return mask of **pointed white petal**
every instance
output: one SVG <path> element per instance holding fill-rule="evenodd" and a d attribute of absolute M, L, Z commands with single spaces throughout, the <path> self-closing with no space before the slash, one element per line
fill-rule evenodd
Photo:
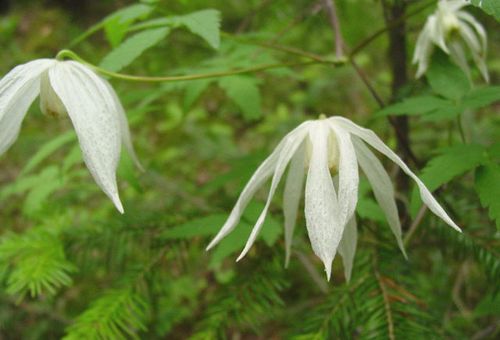
<path fill-rule="evenodd" d="M 285 144 L 285 142 L 289 136 L 304 128 L 308 122 L 305 122 L 287 135 L 278 145 L 268 158 L 262 163 L 252 176 L 241 193 L 234 207 L 225 223 L 213 240 L 209 244 L 206 248 L 206 250 L 210 250 L 234 229 L 238 223 L 244 210 L 257 190 L 265 183 L 274 172 L 276 168 L 281 152 Z"/>
<path fill-rule="evenodd" d="M 52 86 L 66 108 L 69 116 L 75 128 L 86 165 L 96 182 L 104 192 L 113 202 L 119 212 L 123 213 L 123 208 L 119 198 L 116 180 L 116 170 L 120 155 L 121 144 L 120 125 L 113 98 L 106 84 L 94 72 L 78 63 L 71 61 L 59 62 L 49 70 L 49 78 Z"/>
<path fill-rule="evenodd" d="M 435 15 L 431 15 L 428 20 L 429 30 L 429 35 L 430 39 L 446 53 L 448 54 L 449 52 L 448 48 L 444 39 L 445 39 L 446 31 L 444 27 L 443 26 L 442 20 L 439 20 Z"/>
<path fill-rule="evenodd" d="M 480 53 L 482 50 L 481 42 L 479 40 L 472 29 L 467 25 L 460 25 L 459 28 L 459 32 L 462 38 L 466 43 L 472 53 Z"/>
<path fill-rule="evenodd" d="M 119 98 L 109 82 L 106 80 L 101 78 L 108 88 L 109 92 L 113 99 L 120 124 L 120 129 L 122 142 L 137 168 L 141 171 L 145 171 L 141 163 L 138 158 L 132 143 L 129 125 L 125 111 L 121 102 Z"/>
<path fill-rule="evenodd" d="M 351 133 L 359 137 L 375 149 L 383 154 L 394 162 L 409 176 L 415 181 L 419 189 L 422 200 L 434 214 L 438 216 L 450 226 L 461 232 L 460 228 L 455 224 L 444 210 L 435 199 L 423 183 L 408 167 L 399 157 L 399 156 L 383 143 L 377 135 L 372 131 L 359 126 L 349 120 L 342 117 L 334 117 L 335 120 Z"/>
<path fill-rule="evenodd" d="M 328 126 L 320 121 L 316 121 L 312 127 L 309 136 L 312 147 L 309 169 L 306 182 L 305 199 L 305 210 L 306 222 L 308 233 L 314 253 L 323 261 L 328 280 L 330 279 L 331 273 L 331 266 L 345 226 L 341 224 L 339 218 L 339 208 L 336 194 L 328 164 L 328 136 L 330 132 Z"/>
<path fill-rule="evenodd" d="M 466 55 L 461 43 L 455 41 L 450 44 L 450 56 L 453 61 L 460 67 L 467 76 L 469 78 L 471 77 L 469 64 L 468 64 Z"/>
<path fill-rule="evenodd" d="M 303 190 L 305 171 L 305 142 L 299 148 L 293 157 L 289 168 L 284 191 L 284 208 L 284 225 L 286 257 L 285 258 L 285 267 L 288 267 L 291 254 L 291 250 L 293 235 L 296 223 L 298 209 Z"/>
<path fill-rule="evenodd" d="M 357 242 L 357 229 L 356 218 L 354 215 L 349 221 L 346 226 L 343 233 L 342 238 L 340 242 L 338 247 L 338 251 L 342 258 L 344 268 L 344 272 L 347 283 L 351 278 L 353 264 L 356 250 Z"/>
<path fill-rule="evenodd" d="M 354 213 L 357 204 L 359 179 L 358 166 L 356 155 L 351 139 L 350 134 L 341 127 L 336 125 L 334 121 L 328 120 L 329 124 L 333 130 L 336 136 L 338 146 L 339 158 L 339 167 L 338 172 L 339 176 L 338 197 L 340 220 L 341 224 L 344 225 L 350 220 Z"/>
<path fill-rule="evenodd" d="M 379 160 L 359 138 L 355 136 L 352 136 L 352 140 L 357 153 L 357 157 L 359 164 L 372 187 L 375 198 L 385 215 L 392 232 L 396 238 L 399 247 L 406 259 L 407 256 L 404 247 L 402 237 L 402 231 L 396 203 L 394 189 L 390 177 Z"/>
<path fill-rule="evenodd" d="M 30 106 L 38 95 L 40 90 L 40 75 L 44 72 L 53 64 L 54 60 L 44 59 L 39 59 L 16 67 L 12 70 L 0 80 L 0 155 L 4 153 L 16 140 L 20 130 L 22 122 Z"/>
<path fill-rule="evenodd" d="M 270 205 L 271 200 L 274 195 L 282 176 L 285 171 L 288 164 L 295 153 L 304 140 L 307 130 L 301 129 L 289 136 L 285 140 L 285 144 L 278 160 L 272 180 L 271 186 L 265 206 L 252 230 L 251 234 L 247 242 L 243 251 L 237 259 L 237 261 L 241 260 L 248 252 L 255 241 L 262 227 Z"/>
<path fill-rule="evenodd" d="M 464 11 L 460 11 L 456 14 L 458 18 L 459 18 L 465 22 L 472 26 L 477 33 L 480 39 L 483 51 L 486 51 L 487 45 L 487 34 L 484 28 L 473 16 L 468 13 Z"/>
<path fill-rule="evenodd" d="M 417 78 L 421 77 L 425 73 L 428 68 L 430 59 L 432 53 L 433 47 L 432 41 L 429 34 L 429 29 L 426 25 L 419 36 L 417 40 L 414 54 L 413 59 L 413 63 L 418 65 L 418 69 L 416 75 Z"/>

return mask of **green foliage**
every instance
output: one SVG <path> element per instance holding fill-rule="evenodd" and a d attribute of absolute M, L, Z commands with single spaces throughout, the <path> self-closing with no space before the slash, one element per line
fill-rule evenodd
<path fill-rule="evenodd" d="M 215 249 L 210 253 L 211 257 L 209 264 L 210 268 L 215 268 L 219 266 L 224 259 L 242 250 L 260 213 L 264 206 L 259 203 L 249 204 L 237 228 L 217 245 Z M 193 220 L 186 223 L 164 231 L 160 237 L 166 239 L 191 239 L 197 236 L 207 236 L 214 237 L 227 219 L 228 215 L 217 214 Z M 282 232 L 282 225 L 270 216 L 267 216 L 258 239 L 262 240 L 269 246 L 273 246 Z"/>
<path fill-rule="evenodd" d="M 480 145 L 468 144 L 458 144 L 454 146 L 440 151 L 439 156 L 432 158 L 421 172 L 420 178 L 432 192 L 452 179 L 476 168 L 486 160 L 486 153 L 484 148 Z M 412 193 L 411 208 L 412 214 L 416 214 L 421 204 L 419 193 L 416 187 Z"/>
<path fill-rule="evenodd" d="M 145 324 L 148 313 L 148 304 L 140 294 L 129 288 L 124 288 L 106 291 L 101 297 L 94 301 L 88 309 L 83 312 L 67 330 L 67 334 L 63 339 L 69 340 L 78 339 L 140 339 L 138 332 L 146 330 Z"/>
<path fill-rule="evenodd" d="M 204 39 L 212 48 L 217 49 L 220 45 L 220 24 L 221 20 L 219 11 L 212 9 L 207 9 L 188 14 L 183 16 L 174 17 L 172 20 L 175 24 L 185 26 L 188 30 Z"/>
<path fill-rule="evenodd" d="M 142 54 L 146 50 L 152 47 L 165 38 L 169 34 L 170 30 L 169 28 L 159 28 L 155 29 L 149 29 L 135 34 L 126 40 L 114 49 L 107 55 L 103 59 L 100 64 L 101 67 L 107 70 L 115 72 L 119 71 L 130 64 Z"/>
<path fill-rule="evenodd" d="M 433 57 L 431 65 L 426 74 L 427 79 L 434 92 L 446 98 L 456 100 L 461 98 L 470 90 L 471 86 L 469 81 L 463 71 L 457 66 L 449 61 L 448 57 L 443 54 L 445 53 L 439 53 Z"/>
<path fill-rule="evenodd" d="M 491 162 L 477 168 L 475 175 L 475 188 L 481 201 L 482 206 L 488 209 L 490 218 L 496 222 L 497 229 L 500 229 L 500 165 Z"/>
<path fill-rule="evenodd" d="M 261 102 L 260 93 L 257 85 L 258 83 L 257 79 L 252 77 L 240 76 L 232 76 L 223 78 L 217 83 L 225 90 L 229 98 L 231 98 L 241 109 L 245 119 L 250 120 L 260 118 L 262 114 L 261 109 Z"/>
<path fill-rule="evenodd" d="M 202 320 L 196 327 L 196 331 L 189 339 L 227 339 L 228 329 L 237 327 L 241 329 L 251 328 L 259 333 L 259 325 L 277 315 L 284 305 L 280 295 L 287 285 L 283 275 L 282 263 L 275 258 L 271 261 L 260 261 L 254 264 L 255 268 L 250 269 L 251 274 L 248 278 L 239 277 L 229 285 L 221 287 L 211 300 L 206 301 L 207 308 L 204 312 Z"/>
<path fill-rule="evenodd" d="M 77 268 L 70 262 L 66 258 L 62 241 L 55 235 L 43 229 L 34 229 L 21 235 L 10 233 L 3 236 L 0 245 L 0 264 L 3 268 L 1 269 L 7 273 L 6 281 L 8 293 L 22 296 L 28 293 L 33 297 L 46 293 L 54 295 L 62 286 L 70 286 L 73 282 L 70 276 Z"/>
<path fill-rule="evenodd" d="M 2 224 L 0 239 L 0 338 L 27 339 L 233 339 L 460 339 L 499 338 L 498 318 L 500 267 L 498 256 L 500 209 L 499 175 L 498 112 L 500 102 L 498 24 L 473 7 L 466 9 L 485 25 L 488 35 L 488 66 L 492 85 L 479 80 L 477 69 L 466 75 L 435 47 L 430 69 L 425 78 L 415 79 L 409 55 L 406 84 L 392 88 L 396 56 L 386 52 L 390 32 L 405 33 L 408 50 L 413 50 L 417 34 L 436 2 L 406 1 L 406 28 L 403 32 L 390 21 L 388 31 L 382 13 L 398 1 L 374 1 L 375 9 L 364 1 L 339 1 L 337 13 L 347 47 L 363 46 L 353 58 L 371 88 L 367 89 L 348 60 L 346 65 L 317 64 L 232 75 L 234 69 L 334 58 L 332 30 L 324 8 L 308 1 L 169 1 L 145 0 L 123 7 L 123 1 L 89 1 L 61 7 L 54 0 L 49 7 L 32 0 L 19 1 L 0 17 L 1 75 L 26 60 L 47 57 L 68 46 L 89 62 L 101 57 L 104 68 L 145 76 L 223 73 L 230 76 L 152 84 L 111 80 L 126 110 L 134 146 L 147 171 L 139 172 L 123 149 L 117 172 L 117 185 L 126 214 L 118 214 L 86 169 L 70 119 L 53 119 L 39 114 L 36 101 L 31 107 L 17 141 L 0 159 L 0 200 Z M 311 248 L 304 216 L 304 198 L 300 203 L 289 268 L 283 269 L 285 247 L 283 237 L 282 182 L 257 241 L 245 258 L 235 264 L 263 208 L 267 186 L 257 193 L 234 230 L 209 252 L 204 249 L 225 222 L 243 186 L 284 135 L 304 121 L 317 118 L 319 113 L 344 116 L 374 131 L 406 160 L 411 158 L 398 140 L 407 133 L 416 162 L 409 162 L 464 233 L 459 234 L 428 213 L 421 219 L 402 218 L 408 261 L 401 255 L 384 215 L 362 173 L 357 204 L 358 244 L 351 282 L 344 282 L 340 255 L 334 260 L 332 282 L 326 282 L 323 265 Z M 391 161 L 384 165 L 394 180 L 397 204 L 416 213 L 421 202 L 409 179 L 409 189 Z M 409 116 L 408 131 L 387 124 L 387 115 Z M 494 15 L 496 1 L 482 0 L 482 9 Z M 389 105 L 375 114 L 377 107 L 370 90 Z M 428 160 L 423 170 L 416 164 Z M 4 91 L 0 88 L 0 110 Z"/>
<path fill-rule="evenodd" d="M 500 4 L 498 1 L 494 0 L 471 0 L 471 3 L 481 8 L 487 13 L 493 16 L 496 20 L 500 22 Z"/>
<path fill-rule="evenodd" d="M 409 265 L 400 262 L 390 269 L 380 267 L 377 261 L 398 262 L 390 259 L 394 254 L 365 254 L 357 254 L 358 259 L 353 272 L 355 274 L 350 283 L 336 287 L 323 298 L 321 304 L 297 323 L 297 332 L 293 338 L 298 340 L 338 338 L 343 339 L 359 338 L 368 339 L 391 339 L 406 338 L 419 339 L 433 334 L 433 322 L 429 311 L 425 308 L 421 299 L 410 292 L 407 286 L 416 284 L 414 278 L 408 277 L 403 280 L 400 272 Z M 382 259 L 377 258 L 382 255 Z"/>

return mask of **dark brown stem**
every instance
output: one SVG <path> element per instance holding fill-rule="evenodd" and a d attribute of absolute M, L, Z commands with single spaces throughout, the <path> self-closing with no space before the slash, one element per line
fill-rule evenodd
<path fill-rule="evenodd" d="M 391 4 L 384 0 L 382 2 L 386 25 L 390 27 L 390 23 L 397 21 L 399 25 L 391 27 L 388 32 L 389 38 L 389 45 L 388 52 L 392 77 L 391 92 L 391 102 L 397 101 L 401 93 L 401 91 L 406 85 L 408 81 L 408 73 L 406 41 L 406 24 L 404 19 L 406 15 L 406 3 L 403 1 L 395 1 Z M 406 162 L 413 158 L 408 152 L 410 141 L 410 132 L 409 121 L 407 116 L 392 117 L 392 124 L 398 136 L 397 150 L 401 157 Z M 408 192 L 409 188 L 409 177 L 400 170 L 396 179 L 397 189 L 402 192 Z M 400 208 L 402 220 L 407 217 L 407 213 Z"/>

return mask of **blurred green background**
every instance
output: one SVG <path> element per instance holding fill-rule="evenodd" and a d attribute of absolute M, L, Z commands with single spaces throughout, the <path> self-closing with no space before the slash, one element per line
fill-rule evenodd
<path fill-rule="evenodd" d="M 499 99 L 459 113 L 469 153 L 452 154 L 446 151 L 463 144 L 455 117 L 414 113 L 410 118 L 410 144 L 421 165 L 409 164 L 437 189 L 439 199 L 465 232 L 461 236 L 427 213 L 407 244 L 408 262 L 402 257 L 366 182 L 362 181 L 358 210 L 360 237 L 352 282 L 346 284 L 339 259 L 335 260 L 332 283 L 325 282 L 321 263 L 311 251 L 302 212 L 299 217 L 290 267 L 285 271 L 281 193 L 275 198 L 259 241 L 244 261 L 234 262 L 263 206 L 265 190 L 249 206 L 238 228 L 212 252 L 204 252 L 210 238 L 217 232 L 251 174 L 284 135 L 306 119 L 316 119 L 320 113 L 342 115 L 377 132 L 392 149 L 398 148 L 395 134 L 387 119 L 374 113 L 380 109 L 352 67 L 313 66 L 284 68 L 227 78 L 155 84 L 111 80 L 126 109 L 136 150 L 147 171 L 139 172 L 124 151 L 117 176 L 125 215 L 119 215 L 85 169 L 70 121 L 43 116 L 36 102 L 30 109 L 17 142 L 0 159 L 0 280 L 0 339 L 99 339 L 108 338 L 179 339 L 360 339 L 371 338 L 494 339 L 500 335 L 498 233 L 494 219 L 498 222 L 498 182 L 477 186 L 499 160 Z M 291 46 L 332 59 L 334 46 L 331 28 L 320 1 L 294 0 L 190 0 L 168 1 L 151 1 L 154 11 L 137 19 L 180 16 L 206 9 L 220 10 L 222 35 L 219 49 L 186 28 L 175 29 L 122 71 L 142 75 L 193 74 L 302 59 L 296 56 L 260 46 L 256 42 Z M 62 1 L 0 0 L 0 71 L 3 76 L 16 65 L 38 58 L 51 58 L 68 46 L 86 60 L 97 65 L 122 39 L 119 34 L 133 35 L 112 23 L 72 47 L 72 43 L 82 33 L 116 11 L 135 3 L 131 1 Z M 424 94 L 437 95 L 425 80 L 414 80 L 415 67 L 409 65 L 416 38 L 433 5 L 407 19 L 408 83 L 392 94 L 387 34 L 383 34 L 358 54 L 355 60 L 380 96 L 387 102 Z M 345 43 L 350 50 L 385 25 L 381 0 L 337 0 Z M 499 90 L 500 64 L 500 32 L 497 20 L 473 6 L 468 10 L 484 25 L 489 35 L 488 65 L 491 76 L 490 93 Z M 411 186 L 397 193 L 402 207 L 411 213 L 402 221 L 407 232 L 419 207 Z M 408 12 L 433 1 L 407 1 Z M 486 87 L 474 69 L 474 89 Z M 398 170 L 388 163 L 387 168 L 396 176 Z"/>

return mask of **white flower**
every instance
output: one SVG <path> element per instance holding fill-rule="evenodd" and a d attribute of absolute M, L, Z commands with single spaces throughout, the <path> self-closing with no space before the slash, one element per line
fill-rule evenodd
<path fill-rule="evenodd" d="M 450 218 L 422 182 L 394 152 L 385 145 L 373 131 L 363 128 L 344 118 L 336 116 L 328 118 L 305 122 L 285 136 L 270 156 L 260 165 L 243 190 L 229 217 L 217 235 L 208 246 L 207 250 L 213 247 L 236 227 L 245 208 L 256 191 L 272 176 L 272 181 L 266 204 L 253 229 L 244 249 L 238 259 L 243 258 L 252 246 L 264 222 L 272 198 L 289 163 L 289 168 L 284 191 L 284 205 L 286 264 L 290 257 L 292 238 L 305 177 L 305 214 L 307 230 L 314 253 L 323 261 L 328 279 L 330 279 L 332 262 L 338 249 L 342 257 L 347 280 L 350 276 L 357 240 L 357 233 L 354 213 L 358 198 L 358 164 L 371 184 L 376 199 L 386 216 L 389 225 L 403 253 L 402 233 L 391 180 L 381 163 L 366 144 L 371 146 L 397 164 L 409 176 L 415 181 L 419 189 L 422 200 L 432 212 L 458 231 L 461 230 Z"/>
<path fill-rule="evenodd" d="M 428 68 L 434 45 L 436 45 L 447 54 L 449 54 L 453 61 L 469 75 L 470 70 L 467 59 L 465 48 L 469 49 L 472 56 L 476 64 L 485 80 L 489 82 L 489 76 L 485 61 L 487 46 L 487 35 L 485 29 L 472 15 L 461 9 L 468 4 L 465 0 L 439 0 L 437 10 L 428 17 L 426 23 L 417 40 L 413 58 L 413 63 L 418 64 L 417 77 L 422 76 Z"/>
<path fill-rule="evenodd" d="M 118 210 L 123 214 L 123 209 L 119 196 L 116 181 L 116 170 L 120 155 L 122 142 L 130 153 L 136 164 L 140 166 L 131 144 L 129 128 L 124 110 L 115 92 L 107 81 L 82 64 L 72 61 L 59 61 L 51 59 L 39 59 L 16 67 L 0 80 L 0 155 L 4 153 L 17 139 L 23 120 L 33 101 L 40 95 L 40 107 L 45 114 L 56 116 L 68 114 L 76 131 L 86 165 L 96 182 L 113 202 Z"/>

